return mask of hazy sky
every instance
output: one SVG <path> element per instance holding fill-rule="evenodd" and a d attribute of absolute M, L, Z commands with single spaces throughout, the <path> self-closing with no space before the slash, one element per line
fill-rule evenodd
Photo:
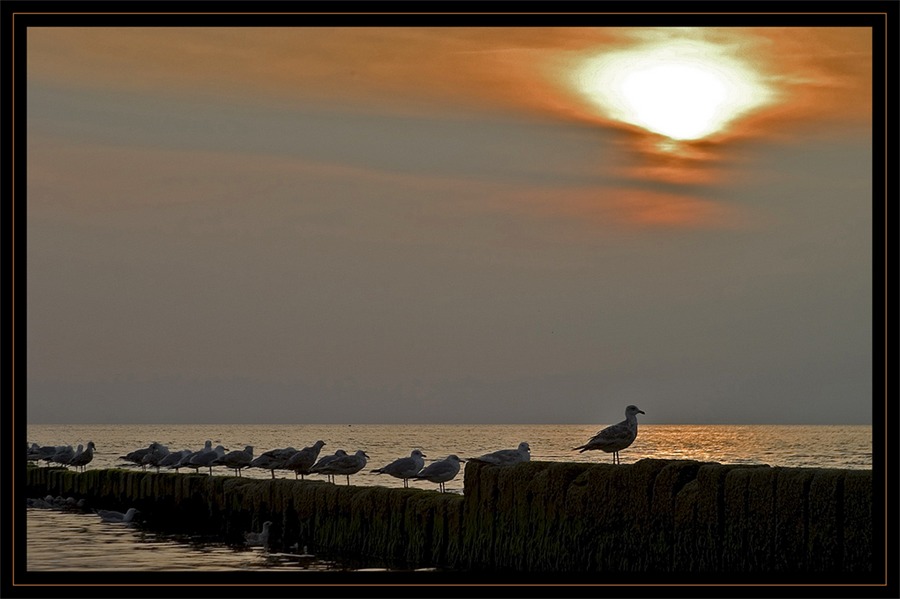
<path fill-rule="evenodd" d="M 872 413 L 872 216 L 871 31 L 863 28 L 430 28 L 29 28 L 27 40 L 27 422 L 232 423 L 606 423 L 620 420 L 631 402 L 645 411 L 644 423 L 871 423 Z M 678 139 L 680 128 L 697 118 L 698 137 Z"/>

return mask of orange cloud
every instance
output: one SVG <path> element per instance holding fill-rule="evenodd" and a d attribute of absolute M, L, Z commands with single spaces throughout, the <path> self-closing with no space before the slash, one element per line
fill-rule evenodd
<path fill-rule="evenodd" d="M 570 187 L 562 188 L 532 189 L 528 191 L 517 190 L 503 196 L 504 204 L 518 206 L 519 211 L 544 219 L 570 218 L 591 225 L 588 234 L 593 235 L 598 230 L 659 230 L 730 229 L 751 226 L 755 218 L 740 207 L 684 193 L 674 193 L 630 187 Z"/>
<path fill-rule="evenodd" d="M 777 139 L 846 127 L 866 127 L 871 121 L 871 30 L 862 28 L 333 28 L 36 28 L 29 31 L 28 75 L 42 81 L 169 94 L 186 94 L 237 101 L 291 103 L 310 101 L 357 110 L 435 113 L 455 108 L 510 112 L 541 119 L 573 121 L 592 126 L 619 129 L 622 146 L 614 165 L 598 166 L 598 170 L 625 180 L 660 183 L 672 187 L 672 193 L 650 193 L 639 189 L 585 190 L 556 206 L 611 221 L 643 226 L 731 226 L 736 216 L 714 202 L 690 197 L 684 186 L 715 185 L 734 178 L 734 143 L 743 139 Z M 748 63 L 772 89 L 777 100 L 746 114 L 719 133 L 701 140 L 676 143 L 600 113 L 571 83 L 571 72 L 588 57 L 652 42 L 656 44 L 678 39 L 703 40 Z"/>
<path fill-rule="evenodd" d="M 719 45 L 753 65 L 781 96 L 781 102 L 753 119 L 755 128 L 789 119 L 864 119 L 869 117 L 871 73 L 871 32 L 864 28 L 667 28 L 652 29 L 596 28 L 37 28 L 29 31 L 28 75 L 68 82 L 153 91 L 226 91 L 235 96 L 275 96 L 284 99 L 315 99 L 399 107 L 399 95 L 413 103 L 473 106 L 513 109 L 602 122 L 606 118 L 574 91 L 569 82 L 571 71 L 586 57 L 668 39 L 693 39 Z"/>
<path fill-rule="evenodd" d="M 719 203 L 683 195 L 633 190 L 617 190 L 616 195 L 612 202 L 623 221 L 639 226 L 649 227 L 684 228 L 719 228 L 736 226 L 739 221 L 735 213 Z"/>

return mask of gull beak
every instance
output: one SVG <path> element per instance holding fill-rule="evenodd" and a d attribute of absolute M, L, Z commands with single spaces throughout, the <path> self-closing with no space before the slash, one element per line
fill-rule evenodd
<path fill-rule="evenodd" d="M 644 414 L 646 413 L 642 410 L 638 410 L 638 413 Z"/>

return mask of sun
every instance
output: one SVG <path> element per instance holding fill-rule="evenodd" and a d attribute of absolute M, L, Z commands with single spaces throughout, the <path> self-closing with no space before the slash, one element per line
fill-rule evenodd
<path fill-rule="evenodd" d="M 774 94 L 754 69 L 737 59 L 727 55 L 723 48 L 708 43 L 692 42 L 674 43 L 670 42 L 595 56 L 585 61 L 575 74 L 575 87 L 609 117 L 640 127 L 675 140 L 694 140 L 703 138 L 724 130 L 737 118 L 772 101 Z"/>

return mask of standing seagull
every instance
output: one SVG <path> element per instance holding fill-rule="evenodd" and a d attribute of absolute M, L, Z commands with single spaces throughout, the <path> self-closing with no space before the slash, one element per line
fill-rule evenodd
<path fill-rule="evenodd" d="M 182 467 L 182 463 L 185 458 L 193 453 L 191 449 L 185 449 L 175 452 L 171 452 L 165 456 L 158 462 L 158 466 L 170 469 L 174 468 L 177 472 L 180 467 Z"/>
<path fill-rule="evenodd" d="M 61 445 L 60 448 L 52 457 L 50 461 L 60 464 L 66 467 L 75 455 L 75 451 L 71 445 L 63 447 Z"/>
<path fill-rule="evenodd" d="M 265 452 L 251 461 L 248 467 L 266 469 L 270 470 L 272 479 L 275 479 L 274 470 L 283 468 L 285 463 L 292 455 L 298 452 L 292 447 L 270 450 Z"/>
<path fill-rule="evenodd" d="M 348 455 L 346 451 L 342 449 L 338 449 L 335 454 L 322 457 L 311 467 L 308 470 L 307 474 L 325 474 L 329 482 L 334 482 L 332 474 L 324 472 L 324 470 L 328 464 L 340 458 L 347 457 Z"/>
<path fill-rule="evenodd" d="M 368 456 L 363 450 L 359 450 L 353 455 L 337 456 L 323 464 L 321 459 L 309 472 L 333 476 L 336 475 L 345 475 L 347 478 L 347 484 L 349 487 L 349 475 L 355 474 L 364 468 L 367 462 Z"/>
<path fill-rule="evenodd" d="M 190 457 L 186 466 L 195 469 L 195 473 L 198 473 L 200 467 L 208 467 L 209 471 L 209 475 L 212 475 L 212 463 L 216 460 L 224 456 L 227 450 L 225 447 L 220 444 L 214 449 L 207 451 L 202 451 L 192 457 Z"/>
<path fill-rule="evenodd" d="M 153 442 L 150 447 L 150 451 L 143 455 L 141 462 L 142 470 L 149 466 L 156 468 L 156 472 L 159 473 L 160 463 L 170 452 L 168 447 L 157 442 Z"/>
<path fill-rule="evenodd" d="M 153 442 L 148 447 L 135 450 L 123 456 L 119 456 L 119 458 L 142 467 L 143 470 L 145 468 L 142 463 L 143 457 L 148 453 L 154 450 L 159 443 Z"/>
<path fill-rule="evenodd" d="M 240 472 L 242 468 L 248 467 L 253 459 L 253 446 L 249 445 L 243 450 L 236 450 L 228 453 L 210 462 L 210 465 L 222 465 L 234 470 L 237 476 L 241 476 Z"/>
<path fill-rule="evenodd" d="M 440 493 L 445 493 L 445 487 L 444 483 L 453 479 L 458 473 L 460 469 L 460 462 L 466 461 L 459 458 L 455 454 L 451 454 L 446 459 L 434 462 L 417 474 L 414 478 L 426 480 L 439 484 Z"/>
<path fill-rule="evenodd" d="M 619 451 L 631 445 L 637 436 L 638 426 L 636 415 L 645 413 L 634 405 L 628 405 L 625 411 L 626 419 L 616 424 L 607 427 L 599 432 L 584 445 L 574 448 L 582 453 L 589 450 L 601 450 L 608 453 L 613 453 L 613 464 L 620 464 Z"/>
<path fill-rule="evenodd" d="M 497 465 L 507 465 L 521 462 L 530 461 L 530 445 L 526 442 L 521 442 L 517 449 L 512 449 L 500 450 L 474 458 L 470 458 L 471 461 L 480 462 Z"/>
<path fill-rule="evenodd" d="M 77 472 L 79 468 L 84 472 L 86 465 L 92 461 L 95 448 L 93 441 L 89 441 L 87 444 L 87 448 L 72 458 L 69 464 L 75 466 Z"/>
<path fill-rule="evenodd" d="M 40 460 L 44 460 L 49 468 L 50 463 L 56 452 L 64 448 L 64 446 L 42 446 L 38 449 L 32 448 L 34 451 L 29 453 L 29 459 Z"/>
<path fill-rule="evenodd" d="M 206 440 L 203 448 L 199 450 L 190 452 L 188 455 L 184 456 L 180 462 L 175 466 L 176 470 L 181 467 L 194 467 L 191 464 L 191 459 L 205 452 L 212 451 L 212 440 Z M 199 470 L 195 467 L 195 473 Z"/>
<path fill-rule="evenodd" d="M 424 466 L 424 460 L 425 456 L 420 449 L 414 449 L 411 453 L 409 457 L 400 458 L 381 468 L 372 470 L 373 473 L 380 474 L 384 473 L 403 480 L 404 488 L 408 488 L 408 479 L 413 477 L 421 471 Z"/>
<path fill-rule="evenodd" d="M 285 463 L 283 469 L 295 471 L 295 479 L 299 476 L 301 479 L 310 472 L 311 467 L 315 464 L 321 450 L 326 443 L 321 440 L 317 440 L 314 445 L 304 448 L 290 457 Z"/>

